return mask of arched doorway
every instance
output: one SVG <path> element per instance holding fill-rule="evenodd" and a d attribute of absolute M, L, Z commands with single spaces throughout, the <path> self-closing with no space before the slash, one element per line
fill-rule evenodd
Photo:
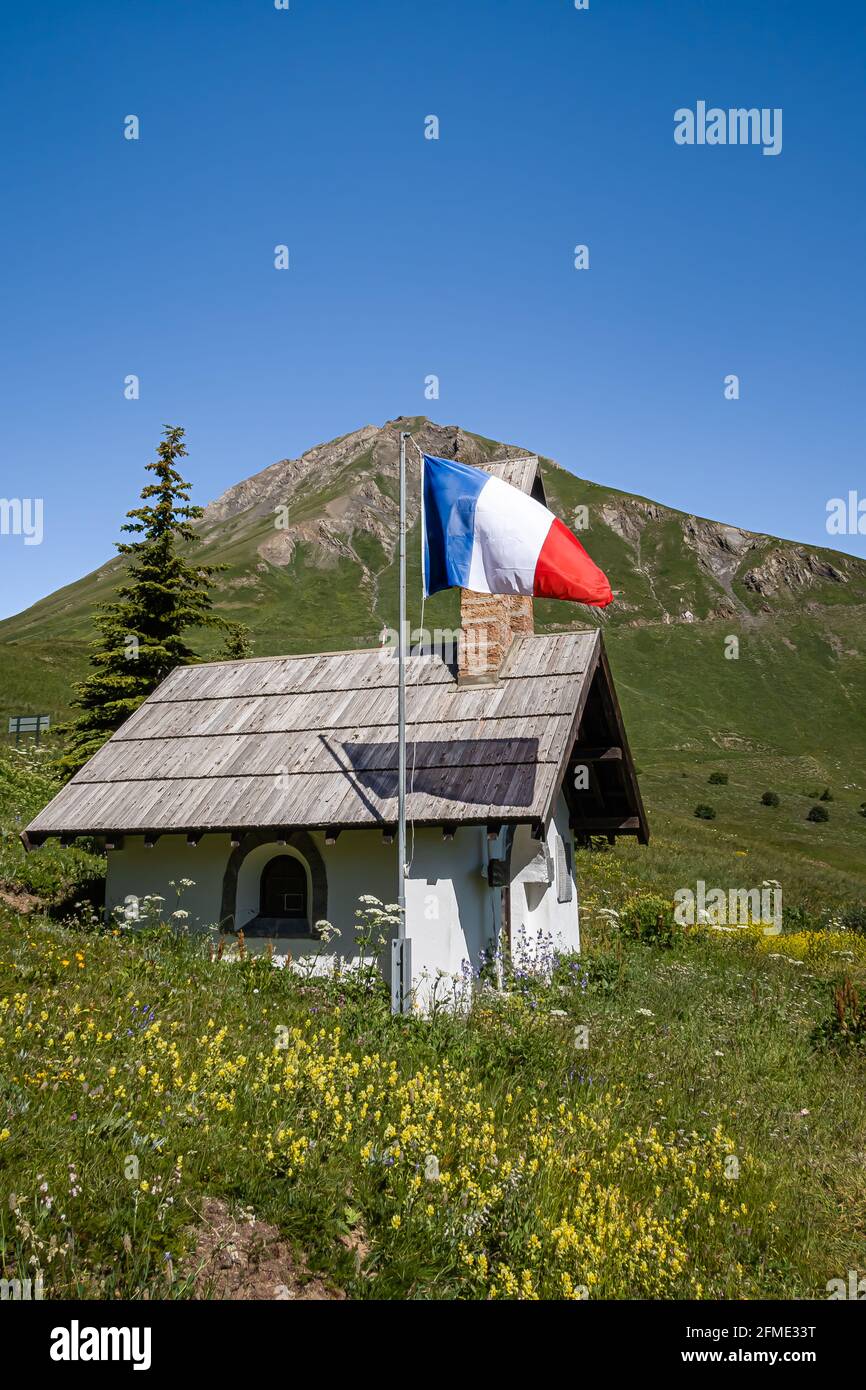
<path fill-rule="evenodd" d="M 327 879 L 323 859 L 311 835 L 302 831 L 253 830 L 246 833 L 229 857 L 223 880 L 220 926 L 223 931 L 243 930 L 248 936 L 316 938 L 315 923 L 327 918 Z M 239 881 L 244 878 L 243 905 L 239 913 Z M 277 914 L 265 916 L 273 908 Z M 250 863 L 242 874 L 247 859 Z"/>

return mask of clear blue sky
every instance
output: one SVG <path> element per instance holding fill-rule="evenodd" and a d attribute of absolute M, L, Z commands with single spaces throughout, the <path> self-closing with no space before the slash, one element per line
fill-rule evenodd
<path fill-rule="evenodd" d="M 17 611 L 110 556 L 123 514 L 135 501 L 164 421 L 186 426 L 196 500 L 205 502 L 247 474 L 363 424 L 418 412 L 542 452 L 591 479 L 750 528 L 866 554 L 866 536 L 827 537 L 826 500 L 866 486 L 864 462 L 864 194 L 866 10 L 858 0 L 591 0 L 588 12 L 565 0 L 297 0 L 284 13 L 267 0 L 77 0 L 72 4 L 2 6 L 4 207 L 0 233 L 3 298 L 1 494 L 44 497 L 45 541 L 37 547 L 0 535 L 0 616 Z M 783 108 L 783 153 L 767 158 L 758 147 L 677 147 L 673 139 L 675 108 L 709 105 Z M 574 244 L 590 245 L 590 271 L 573 270 Z M 275 244 L 290 245 L 290 271 L 273 269 Z M 742 398 L 725 401 L 723 378 L 738 373 Z M 123 399 L 126 374 L 140 375 L 141 399 Z M 424 401 L 424 376 L 440 376 L 440 400 Z M 140 116 L 139 142 L 122 138 L 126 115 Z M 439 142 L 422 138 L 428 114 L 441 121 Z"/>

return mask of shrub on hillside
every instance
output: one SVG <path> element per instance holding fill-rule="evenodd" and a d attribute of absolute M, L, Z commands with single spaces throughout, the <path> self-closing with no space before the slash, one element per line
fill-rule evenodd
<path fill-rule="evenodd" d="M 827 822 L 829 819 L 829 814 L 825 807 L 820 804 L 815 804 L 809 811 L 806 818 L 811 822 Z"/>
<path fill-rule="evenodd" d="M 620 931 L 628 937 L 648 943 L 667 946 L 672 943 L 674 923 L 672 902 L 656 893 L 635 893 L 627 899 L 619 914 Z"/>
<path fill-rule="evenodd" d="M 857 904 L 844 909 L 840 918 L 840 924 L 843 930 L 854 932 L 860 935 L 866 936 L 866 904 Z"/>
<path fill-rule="evenodd" d="M 106 863 L 90 841 L 82 841 L 70 848 L 61 848 L 58 840 L 52 838 L 37 850 L 26 855 L 19 839 L 20 831 L 51 799 L 60 787 L 50 748 L 29 744 L 18 747 L 0 747 L 0 886 L 13 893 L 20 892 L 32 894 L 53 905 L 61 905 L 85 898 L 99 902 Z"/>
<path fill-rule="evenodd" d="M 728 774 L 720 771 L 713 771 L 709 776 L 708 783 L 712 785 L 727 785 L 729 780 Z"/>
<path fill-rule="evenodd" d="M 83 901 L 99 905 L 104 898 L 105 861 L 94 852 L 75 846 L 61 849 L 56 839 L 49 841 L 42 847 L 26 855 L 17 837 L 0 832 L 0 884 L 13 895 L 20 893 L 36 896 L 55 916 Z"/>
<path fill-rule="evenodd" d="M 850 977 L 845 976 L 841 983 L 834 985 L 832 992 L 832 1009 L 830 1015 L 819 1023 L 813 1031 L 813 1040 L 817 1045 L 826 1047 L 838 1052 L 866 1052 L 866 1001 L 862 1001 Z"/>
<path fill-rule="evenodd" d="M 696 806 L 694 812 L 695 817 L 707 820 L 712 820 L 716 818 L 716 813 L 714 808 L 708 804 L 701 803 Z"/>
<path fill-rule="evenodd" d="M 784 904 L 782 915 L 783 932 L 790 933 L 812 933 L 821 931 L 824 923 L 814 912 L 801 905 L 792 905 Z"/>
<path fill-rule="evenodd" d="M 766 806 L 771 807 L 778 807 L 780 803 L 780 799 L 777 793 L 768 790 L 764 792 L 761 798 L 761 803 Z"/>
<path fill-rule="evenodd" d="M 819 799 L 824 802 L 829 802 L 834 800 L 833 796 L 829 788 L 825 788 L 821 793 Z"/>

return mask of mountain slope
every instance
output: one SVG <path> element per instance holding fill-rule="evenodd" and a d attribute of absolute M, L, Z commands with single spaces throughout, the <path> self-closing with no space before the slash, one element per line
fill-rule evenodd
<path fill-rule="evenodd" d="M 814 862 L 813 884 L 825 871 L 853 885 L 866 883 L 866 818 L 858 815 L 866 756 L 866 642 L 866 563 L 851 557 L 696 517 L 583 480 L 545 459 L 540 462 L 549 505 L 570 525 L 580 525 L 579 507 L 588 510 L 587 548 L 610 577 L 617 601 L 601 614 L 552 601 L 536 602 L 537 630 L 603 624 L 632 742 L 656 822 L 682 842 L 710 832 L 691 815 L 698 799 L 717 803 L 715 837 L 760 835 L 771 874 L 778 855 Z M 219 608 L 252 629 L 258 655 L 372 645 L 396 621 L 397 457 L 399 428 L 409 428 L 423 450 L 472 463 L 529 452 L 417 417 L 363 428 L 294 459 L 277 462 L 230 488 L 208 506 L 199 526 L 202 560 L 228 565 L 219 582 Z M 0 625 L 0 714 L 25 712 L 65 713 L 72 681 L 85 667 L 93 606 L 110 596 L 124 563 L 119 557 Z M 419 460 L 413 447 L 408 448 L 411 533 L 408 542 L 411 621 L 420 622 Z M 808 790 L 830 783 L 835 791 L 832 830 L 807 824 Z M 457 626 L 457 594 L 437 594 L 424 608 L 425 628 Z M 791 793 L 779 815 L 755 807 L 767 787 Z M 729 788 L 706 787 L 707 768 L 731 768 Z M 201 653 L 212 651 L 213 636 L 202 633 Z"/>

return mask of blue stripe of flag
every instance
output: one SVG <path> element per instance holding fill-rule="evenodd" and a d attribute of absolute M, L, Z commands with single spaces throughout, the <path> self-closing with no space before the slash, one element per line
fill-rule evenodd
<path fill-rule="evenodd" d="M 489 475 L 472 466 L 424 454 L 423 459 L 424 593 L 431 594 L 450 587 L 466 587 L 469 577 L 474 537 L 475 514 L 478 495 L 489 480 Z"/>

